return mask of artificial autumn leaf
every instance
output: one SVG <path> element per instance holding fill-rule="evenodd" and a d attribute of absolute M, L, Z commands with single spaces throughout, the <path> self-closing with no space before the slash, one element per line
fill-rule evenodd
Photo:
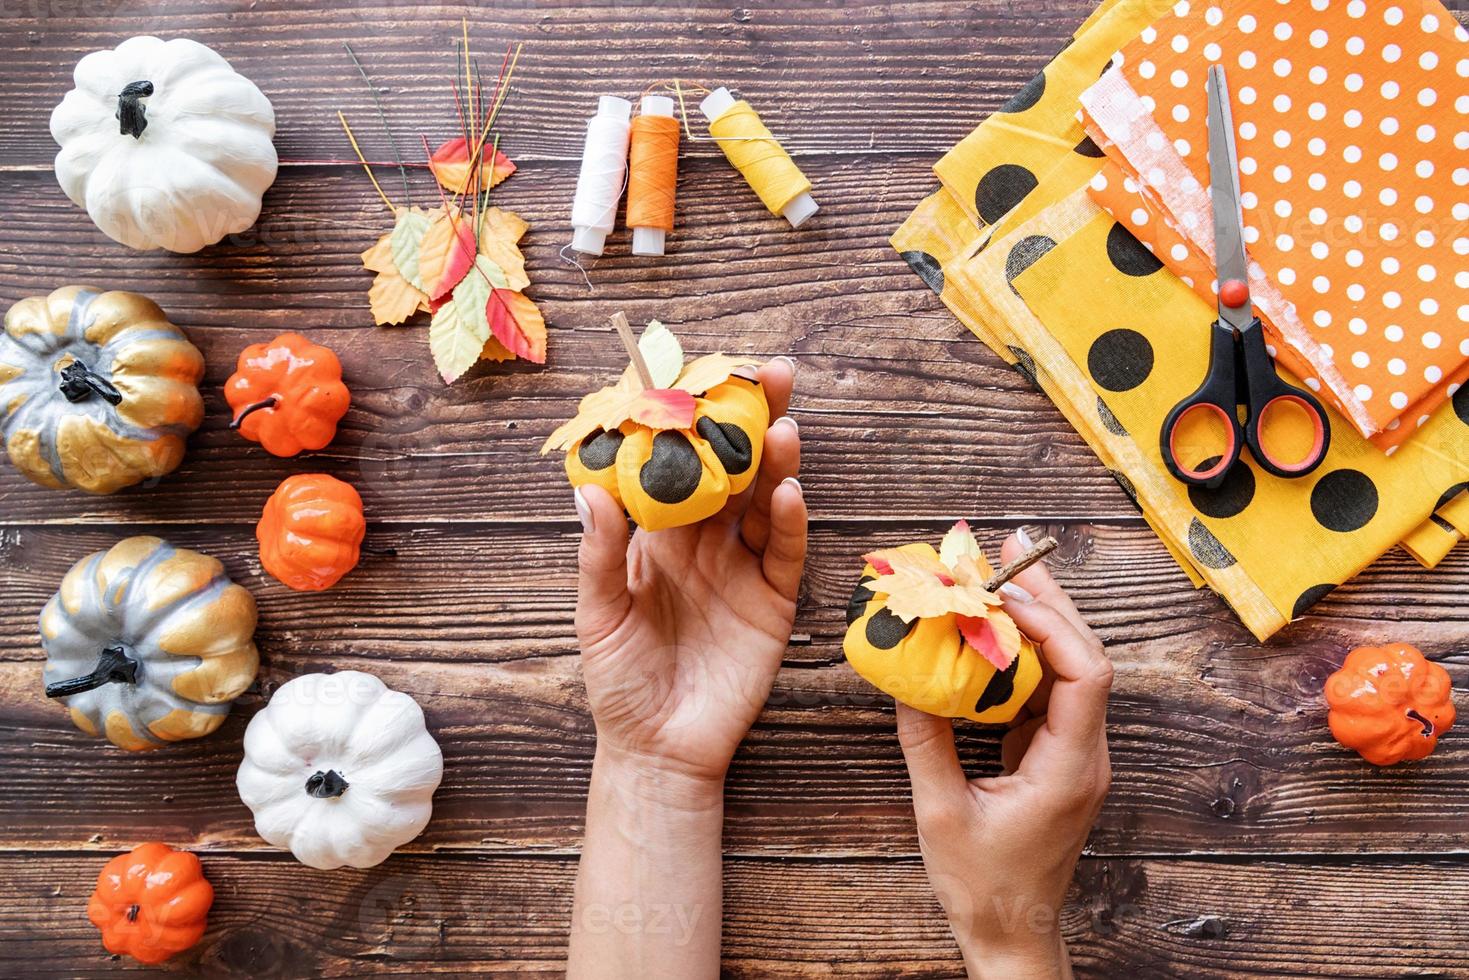
<path fill-rule="evenodd" d="M 392 253 L 391 242 L 392 230 L 380 237 L 372 247 L 362 253 L 361 258 L 365 268 L 374 272 L 400 274 Z"/>
<path fill-rule="evenodd" d="M 422 238 L 418 257 L 421 287 L 431 300 L 439 300 L 458 286 L 474 263 L 477 252 L 471 221 L 455 210 L 447 211 L 440 209 Z"/>
<path fill-rule="evenodd" d="M 988 573 L 989 566 L 967 522 L 961 519 L 952 526 L 941 541 L 939 552 L 940 559 L 947 567 L 954 568 L 957 564 L 959 558 L 966 555 L 973 559 Z"/>
<path fill-rule="evenodd" d="M 471 148 L 464 137 L 457 137 L 442 144 L 430 157 L 429 166 L 441 187 L 452 194 L 461 195 L 466 193 L 471 174 Z M 479 146 L 479 179 L 475 190 L 482 190 L 495 187 L 517 170 L 515 164 L 502 152 L 489 146 Z M 493 149 L 493 163 L 485 161 L 486 152 Z"/>
<path fill-rule="evenodd" d="M 377 325 L 401 324 L 419 310 L 427 297 L 405 280 L 397 271 L 378 272 L 369 290 L 370 309 Z"/>
<path fill-rule="evenodd" d="M 479 251 L 501 268 L 505 274 L 509 289 L 520 293 L 531 284 L 525 269 L 525 260 L 517 244 L 529 226 L 524 220 L 514 213 L 497 208 L 488 208 L 481 217 L 479 232 Z"/>
<path fill-rule="evenodd" d="M 488 300 L 486 314 L 493 337 L 513 354 L 536 363 L 545 363 L 547 334 L 544 319 L 534 303 L 521 293 L 505 288 L 495 288 Z M 488 262 L 482 255 L 479 261 Z"/>
<path fill-rule="evenodd" d="M 683 370 L 684 356 L 682 347 L 676 336 L 659 321 L 650 321 L 639 338 L 638 347 L 651 377 L 654 388 L 669 388 L 675 384 Z"/>
<path fill-rule="evenodd" d="M 757 366 L 761 362 L 746 357 L 732 356 L 716 353 L 701 357 L 688 364 L 679 376 L 674 386 L 696 395 L 702 395 L 710 389 L 728 380 L 739 368 Z"/>
<path fill-rule="evenodd" d="M 693 395 L 682 389 L 644 389 L 632 405 L 630 415 L 632 420 L 647 427 L 660 430 L 689 428 L 693 425 L 697 404 Z"/>
<path fill-rule="evenodd" d="M 1005 670 L 1011 665 L 1021 646 L 1021 638 L 1019 629 L 1010 616 L 1001 610 L 991 610 L 984 619 L 956 615 L 956 623 L 966 643 L 980 654 L 998 670 Z"/>
<path fill-rule="evenodd" d="M 496 362 L 501 362 L 515 358 L 514 354 L 503 346 L 495 337 L 491 336 L 481 352 L 480 359 Z"/>
<path fill-rule="evenodd" d="M 486 305 L 493 288 L 486 269 L 480 269 L 481 274 L 465 275 L 451 293 L 437 308 L 430 323 L 429 340 L 435 363 L 446 384 L 455 381 L 479 359 L 490 336 L 490 329 L 485 314 Z"/>
<path fill-rule="evenodd" d="M 423 290 L 423 282 L 420 276 L 420 248 L 424 237 L 432 223 L 433 219 L 429 214 L 416 207 L 397 209 L 395 225 L 389 237 L 391 254 L 394 266 L 400 275 L 416 288 Z"/>

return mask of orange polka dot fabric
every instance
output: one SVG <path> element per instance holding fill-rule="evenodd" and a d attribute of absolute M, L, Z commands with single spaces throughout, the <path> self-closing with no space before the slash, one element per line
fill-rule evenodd
<path fill-rule="evenodd" d="M 1113 67 L 1081 98 L 1088 130 L 1121 171 L 1103 168 L 1090 193 L 1121 222 L 1152 228 L 1156 256 L 1212 300 L 1213 243 L 1206 154 L 1206 71 L 1215 62 L 1226 67 L 1236 131 L 1252 295 L 1285 367 L 1304 378 L 1379 448 L 1390 449 L 1408 437 L 1469 375 L 1469 35 L 1437 0 L 1397 3 L 1356 0 L 1249 0 L 1213 3 L 1184 1 L 1123 49 Z"/>

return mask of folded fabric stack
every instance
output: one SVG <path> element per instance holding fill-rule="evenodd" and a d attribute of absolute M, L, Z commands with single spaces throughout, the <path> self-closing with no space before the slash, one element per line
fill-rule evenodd
<path fill-rule="evenodd" d="M 1415 177 L 1395 184 L 1396 210 L 1382 201 L 1389 181 L 1358 176 L 1361 191 L 1353 198 L 1336 161 L 1321 165 L 1337 198 L 1321 189 L 1309 163 L 1317 139 L 1370 152 L 1365 138 L 1349 143 L 1304 127 L 1318 111 L 1300 90 L 1322 69 L 1343 88 L 1323 101 L 1332 128 L 1380 128 L 1385 115 L 1378 100 L 1403 102 L 1411 149 L 1469 141 L 1469 51 L 1453 20 L 1435 1 L 1414 4 L 1414 19 L 1372 13 L 1380 21 L 1353 33 L 1371 39 L 1376 63 L 1359 68 L 1359 82 L 1335 60 L 1313 58 L 1316 22 L 1358 19 L 1360 0 L 1235 0 L 1227 24 L 1218 5 L 1106 0 L 1076 33 L 1072 43 L 999 112 L 948 152 L 934 167 L 941 185 L 895 233 L 892 244 L 968 328 L 1048 394 L 1133 499 L 1196 585 L 1209 584 L 1262 640 L 1397 543 L 1429 568 L 1469 532 L 1469 388 L 1460 387 L 1469 362 L 1463 172 L 1450 149 L 1412 151 L 1399 133 L 1397 169 Z M 1164 469 L 1157 436 L 1167 411 L 1202 380 L 1208 360 L 1209 325 L 1214 321 L 1212 223 L 1206 195 L 1204 67 L 1211 60 L 1228 61 L 1239 129 L 1242 189 L 1259 232 L 1250 243 L 1252 288 L 1285 375 L 1295 372 L 1331 403 L 1332 446 L 1326 460 L 1311 476 L 1279 480 L 1258 469 L 1247 454 L 1219 489 L 1187 488 Z M 1235 79 L 1234 65 L 1262 31 L 1272 39 L 1245 61 L 1264 67 L 1265 75 Z M 1258 111 L 1305 101 L 1301 119 L 1266 123 Z M 1344 207 L 1372 188 L 1373 209 Z M 1394 221 L 1397 238 L 1383 239 L 1383 222 Z M 1381 53 L 1402 34 L 1394 61 Z M 1375 100 L 1353 104 L 1372 82 Z M 1417 127 L 1435 127 L 1435 138 L 1421 141 Z"/>

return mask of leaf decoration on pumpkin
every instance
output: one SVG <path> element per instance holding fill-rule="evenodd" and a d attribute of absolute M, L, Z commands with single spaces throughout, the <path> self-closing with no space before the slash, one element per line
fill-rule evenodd
<path fill-rule="evenodd" d="M 543 317 L 533 303 L 521 293 L 505 288 L 495 288 L 488 301 L 486 315 L 494 338 L 511 354 L 538 363 L 544 363 L 546 356 L 546 327 Z M 482 256 L 480 261 L 489 261 Z"/>
<path fill-rule="evenodd" d="M 507 178 L 516 170 L 516 165 L 502 152 L 495 148 L 492 162 L 480 160 L 478 179 L 473 187 L 468 186 L 471 179 L 470 144 L 461 136 L 444 142 L 430 157 L 429 166 L 441 187 L 450 193 L 456 195 L 473 194 L 496 186 Z M 481 148 L 481 157 L 491 147 Z"/>
<path fill-rule="evenodd" d="M 758 361 L 744 357 L 710 354 L 692 361 L 675 373 L 666 387 L 644 388 L 636 369 L 630 364 L 617 383 L 586 395 L 580 402 L 577 415 L 553 431 L 541 448 L 542 455 L 554 450 L 567 450 L 595 431 L 616 429 L 629 419 L 655 429 L 685 429 L 692 426 L 696 409 L 696 397 L 727 380 L 739 368 L 758 365 Z M 664 333 L 677 345 L 677 339 L 660 323 L 652 321 L 642 336 L 653 335 L 648 348 L 657 350 L 656 356 L 665 360 L 670 347 Z M 656 372 L 649 363 L 650 373 L 656 381 L 669 379 L 669 364 L 661 364 Z M 637 350 L 648 360 L 640 337 Z M 683 357 L 679 346 L 679 361 Z"/>
<path fill-rule="evenodd" d="M 431 216 L 420 209 L 416 208 L 398 208 L 394 228 L 390 236 L 390 246 L 393 263 L 400 275 L 417 289 L 424 290 L 423 282 L 420 276 L 420 248 L 424 237 L 433 222 Z"/>
<path fill-rule="evenodd" d="M 638 348 L 649 370 L 655 388 L 670 388 L 676 383 L 683 369 L 684 357 L 682 346 L 674 334 L 658 320 L 652 320 L 648 324 L 638 339 Z"/>
<path fill-rule="evenodd" d="M 434 217 L 431 225 L 422 238 L 418 257 L 422 288 L 432 300 L 439 300 L 457 287 L 474 264 L 477 252 L 472 223 L 456 210 L 445 211 L 441 208 Z"/>
<path fill-rule="evenodd" d="M 946 534 L 937 555 L 927 550 L 885 549 L 863 556 L 879 575 L 867 587 L 876 594 L 885 595 L 886 608 L 905 622 L 954 614 L 966 642 L 999 670 L 1009 668 L 1022 644 L 1019 629 L 1001 608 L 1002 600 L 983 586 L 994 574 L 966 522 L 960 521 Z"/>
<path fill-rule="evenodd" d="M 479 359 L 491 334 L 485 313 L 486 305 L 493 289 L 490 273 L 504 280 L 488 261 L 481 258 L 476 260 L 490 265 L 490 269 L 480 268 L 475 274 L 465 275 L 433 315 L 429 330 L 430 347 L 437 367 L 446 383 L 454 382 Z"/>

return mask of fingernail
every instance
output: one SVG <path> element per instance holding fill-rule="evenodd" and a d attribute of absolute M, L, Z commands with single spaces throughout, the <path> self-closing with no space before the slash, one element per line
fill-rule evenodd
<path fill-rule="evenodd" d="M 781 355 L 777 358 L 790 364 L 793 377 L 797 372 L 798 368 L 798 364 L 791 356 Z"/>
<path fill-rule="evenodd" d="M 594 528 L 594 521 L 592 512 L 583 495 L 581 488 L 574 488 L 574 503 L 577 514 L 585 533 L 591 533 Z"/>
<path fill-rule="evenodd" d="M 773 423 L 772 427 L 783 424 L 786 424 L 799 434 L 799 426 L 796 420 L 789 416 L 782 416 Z"/>
<path fill-rule="evenodd" d="M 1018 526 L 1015 533 L 1018 540 L 1023 549 L 1028 550 L 1033 547 L 1033 543 L 1024 526 Z"/>
<path fill-rule="evenodd" d="M 999 587 L 998 594 L 1007 598 L 1023 604 L 1028 604 L 1034 602 L 1034 596 L 1013 582 L 1008 582 Z"/>
<path fill-rule="evenodd" d="M 782 485 L 789 485 L 794 487 L 797 491 L 803 495 L 803 489 L 801 484 L 797 478 L 793 477 L 787 477 L 782 481 Z"/>

